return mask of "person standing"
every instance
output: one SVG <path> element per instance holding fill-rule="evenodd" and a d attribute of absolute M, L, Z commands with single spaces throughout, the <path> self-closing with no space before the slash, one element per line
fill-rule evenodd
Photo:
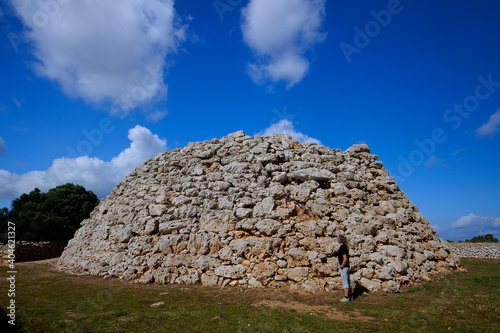
<path fill-rule="evenodd" d="M 351 291 L 352 285 L 349 274 L 349 251 L 347 245 L 347 240 L 345 235 L 341 234 L 337 236 L 337 241 L 341 244 L 339 250 L 338 249 L 339 268 L 342 282 L 344 291 L 344 297 L 338 301 L 343 303 L 348 302 L 353 300 Z"/>

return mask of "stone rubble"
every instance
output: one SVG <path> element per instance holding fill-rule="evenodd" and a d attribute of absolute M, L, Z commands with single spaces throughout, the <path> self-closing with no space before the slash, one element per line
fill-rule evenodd
<path fill-rule="evenodd" d="M 102 200 L 70 241 L 58 263 L 59 269 L 75 274 L 115 277 L 146 283 L 179 284 L 200 284 L 210 286 L 237 286 L 303 289 L 312 292 L 342 288 L 338 268 L 336 234 L 345 233 L 349 240 L 352 278 L 369 291 L 398 291 L 402 285 L 409 285 L 431 276 L 459 268 L 459 259 L 437 235 L 429 223 L 398 186 L 366 144 L 354 145 L 345 152 L 312 143 L 301 143 L 284 134 L 250 137 L 239 131 L 219 139 L 194 143 L 158 155 L 138 167 L 116 186 L 110 195 Z"/>

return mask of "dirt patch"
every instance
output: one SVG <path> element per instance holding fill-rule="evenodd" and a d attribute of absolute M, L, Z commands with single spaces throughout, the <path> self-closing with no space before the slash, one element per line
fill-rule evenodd
<path fill-rule="evenodd" d="M 293 301 L 289 302 L 267 300 L 263 300 L 253 304 L 253 306 L 264 306 L 284 311 L 295 311 L 302 314 L 306 314 L 323 317 L 330 319 L 346 321 L 354 320 L 365 322 L 369 322 L 374 319 L 362 315 L 356 311 L 343 312 L 337 308 L 337 303 L 333 308 L 326 305 L 311 305 Z"/>

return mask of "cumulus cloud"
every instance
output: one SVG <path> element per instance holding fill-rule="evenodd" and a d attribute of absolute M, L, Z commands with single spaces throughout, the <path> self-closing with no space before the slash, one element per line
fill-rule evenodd
<path fill-rule="evenodd" d="M 0 155 L 1 157 L 4 153 L 5 155 L 6 150 L 5 147 L 5 143 L 1 136 L 0 137 Z"/>
<path fill-rule="evenodd" d="M 104 161 L 98 158 L 85 156 L 74 158 L 61 158 L 55 159 L 50 167 L 44 171 L 33 171 L 20 175 L 4 170 L 0 170 L 0 200 L 12 200 L 24 193 L 28 193 L 37 187 L 44 191 L 59 185 L 67 183 L 75 183 L 83 186 L 88 190 L 92 190 L 99 198 L 108 195 L 116 184 L 121 181 L 137 166 L 143 163 L 148 159 L 166 150 L 166 139 L 161 139 L 146 128 L 138 125 L 129 130 L 128 137 L 131 141 L 130 146 L 109 161 Z"/>
<path fill-rule="evenodd" d="M 310 137 L 309 136 L 297 131 L 294 127 L 293 123 L 287 119 L 283 119 L 273 124 L 269 127 L 263 131 L 258 134 L 263 135 L 269 136 L 276 133 L 287 134 L 291 135 L 293 139 L 295 139 L 301 142 L 307 142 L 321 144 L 321 142 L 317 139 Z"/>
<path fill-rule="evenodd" d="M 42 76 L 57 81 L 67 95 L 79 97 L 92 104 L 102 106 L 113 105 L 115 112 L 141 107 L 164 98 L 168 90 L 162 75 L 166 65 L 166 56 L 176 51 L 181 42 L 185 40 L 186 28 L 181 24 L 174 8 L 174 0 L 125 0 L 47 1 L 31 0 L 15 1 L 10 2 L 27 29 L 27 39 L 33 43 L 33 51 L 37 61 L 34 66 L 37 73 Z"/>
<path fill-rule="evenodd" d="M 443 235 L 445 239 L 456 240 L 462 240 L 469 239 L 475 236 L 482 234 L 484 235 L 489 233 L 498 238 L 500 234 L 500 217 L 477 215 L 479 214 L 472 213 L 461 217 L 456 221 L 447 226 L 436 229 L 438 233 Z"/>
<path fill-rule="evenodd" d="M 492 136 L 496 133 L 500 131 L 500 109 L 499 109 L 493 114 L 492 114 L 487 122 L 479 128 L 477 130 L 477 135 L 482 136 Z"/>
<path fill-rule="evenodd" d="M 288 89 L 302 80 L 308 72 L 310 64 L 305 55 L 307 51 L 311 50 L 315 44 L 324 41 L 326 34 L 321 29 L 325 14 L 325 0 L 250 0 L 249 4 L 242 10 L 242 17 L 243 21 L 241 27 L 244 41 L 254 52 L 256 56 L 256 62 L 248 65 L 248 73 L 255 83 L 263 84 L 269 81 L 273 82 L 286 81 Z"/>

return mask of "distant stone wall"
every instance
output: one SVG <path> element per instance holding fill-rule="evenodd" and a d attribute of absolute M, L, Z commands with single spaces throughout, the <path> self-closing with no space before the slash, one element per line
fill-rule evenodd
<path fill-rule="evenodd" d="M 470 258 L 493 259 L 500 259 L 500 243 L 449 243 L 449 247 L 451 251 L 456 254 L 461 258 Z"/>
<path fill-rule="evenodd" d="M 52 258 L 59 257 L 62 253 L 67 244 L 67 241 L 63 242 L 29 242 L 22 241 L 16 242 L 15 253 L 15 262 L 20 262 L 40 260 Z M 7 245 L 3 245 L 0 249 L 1 249 L 2 259 L 7 259 Z"/>

